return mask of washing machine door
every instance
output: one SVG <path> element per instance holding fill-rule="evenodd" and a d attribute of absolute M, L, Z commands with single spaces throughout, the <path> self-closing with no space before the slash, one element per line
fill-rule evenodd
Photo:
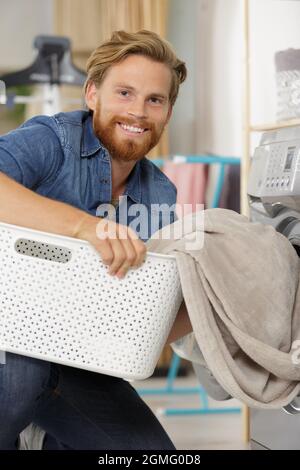
<path fill-rule="evenodd" d="M 275 410 L 271 410 L 251 409 L 250 429 L 251 441 L 251 448 L 253 449 L 288 450 L 300 450 L 300 396 L 293 401 L 293 402 L 283 409 Z"/>
<path fill-rule="evenodd" d="M 286 236 L 293 246 L 297 253 L 300 258 L 300 219 L 296 218 L 293 214 L 293 216 L 288 217 L 281 222 L 277 229 L 279 232 Z"/>
<path fill-rule="evenodd" d="M 286 406 L 283 407 L 283 409 L 287 414 L 291 415 L 295 415 L 300 414 L 300 397 L 296 397 L 291 403 Z"/>
<path fill-rule="evenodd" d="M 300 397 L 297 397 L 288 405 L 281 409 L 273 410 L 251 409 L 250 425 L 251 443 L 251 448 L 257 450 L 269 449 L 278 450 L 289 450 L 293 449 L 300 450 Z M 285 208 L 277 213 L 273 219 L 261 214 L 260 222 L 270 224 L 280 233 L 288 238 L 300 258 L 300 213 Z"/>
<path fill-rule="evenodd" d="M 281 222 L 277 228 L 278 231 L 287 237 L 295 249 L 300 258 L 300 213 L 299 218 L 294 214 L 289 216 Z M 295 415 L 300 414 L 300 397 L 298 397 L 289 404 L 282 409 L 289 415 Z"/>

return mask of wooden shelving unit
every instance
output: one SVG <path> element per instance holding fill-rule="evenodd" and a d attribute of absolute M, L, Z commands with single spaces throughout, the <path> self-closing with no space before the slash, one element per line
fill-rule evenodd
<path fill-rule="evenodd" d="M 263 132 L 276 129 L 285 128 L 296 126 L 300 126 L 300 119 L 292 119 L 294 120 L 280 121 L 273 123 L 264 124 L 258 125 L 254 125 L 250 126 L 250 132 Z"/>

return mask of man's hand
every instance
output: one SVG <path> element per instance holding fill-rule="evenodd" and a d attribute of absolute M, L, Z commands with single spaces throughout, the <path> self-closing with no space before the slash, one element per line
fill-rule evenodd
<path fill-rule="evenodd" d="M 103 263 L 110 267 L 109 274 L 114 275 L 120 278 L 124 277 L 127 272 L 130 268 L 136 268 L 140 266 L 144 260 L 146 255 L 146 246 L 144 242 L 140 240 L 135 232 L 128 227 L 105 219 L 101 219 L 87 215 L 81 221 L 74 234 L 74 237 L 85 240 L 92 244 L 101 256 Z"/>

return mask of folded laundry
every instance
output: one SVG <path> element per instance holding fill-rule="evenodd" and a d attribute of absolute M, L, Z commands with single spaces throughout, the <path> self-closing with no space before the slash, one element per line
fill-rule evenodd
<path fill-rule="evenodd" d="M 227 209 L 209 209 L 203 212 L 204 221 L 195 214 L 189 214 L 172 225 L 165 227 L 147 242 L 147 248 L 151 251 L 168 254 L 172 253 L 176 256 L 184 298 L 193 328 L 194 335 L 206 365 L 222 388 L 230 395 L 252 407 L 265 408 L 277 408 L 287 405 L 300 391 L 300 367 L 294 359 L 295 354 L 294 346 L 300 338 L 300 300 L 299 277 L 300 261 L 291 243 L 271 226 L 251 222 L 245 217 Z M 201 231 L 204 236 L 204 244 L 190 243 L 191 238 L 200 239 L 196 234 Z M 192 349 L 191 360 L 195 360 L 195 349 Z"/>

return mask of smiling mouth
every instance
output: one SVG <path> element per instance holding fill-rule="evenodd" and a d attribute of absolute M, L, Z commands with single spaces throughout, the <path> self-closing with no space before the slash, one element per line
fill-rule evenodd
<path fill-rule="evenodd" d="M 121 128 L 124 131 L 128 134 L 133 135 L 139 135 L 143 134 L 150 129 L 146 128 L 142 128 L 125 124 L 118 122 L 118 124 Z"/>

